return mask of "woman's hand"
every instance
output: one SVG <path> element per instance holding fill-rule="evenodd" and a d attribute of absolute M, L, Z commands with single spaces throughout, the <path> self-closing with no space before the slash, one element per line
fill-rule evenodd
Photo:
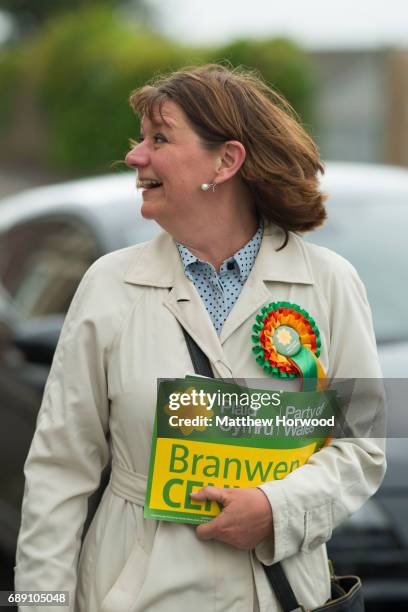
<path fill-rule="evenodd" d="M 203 540 L 215 539 L 241 549 L 254 549 L 264 538 L 273 538 L 273 518 L 271 506 L 265 494 L 260 489 L 252 488 L 235 489 L 237 488 L 224 489 L 213 487 L 207 487 L 191 494 L 192 499 L 199 501 L 213 500 L 223 505 L 223 510 L 219 515 L 209 522 L 198 526 L 196 530 L 197 536 Z"/>

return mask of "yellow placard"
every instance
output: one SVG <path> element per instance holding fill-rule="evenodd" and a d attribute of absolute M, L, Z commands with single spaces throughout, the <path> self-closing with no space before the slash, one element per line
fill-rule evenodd
<path fill-rule="evenodd" d="M 149 505 L 151 510 L 178 512 L 216 516 L 221 511 L 215 502 L 198 502 L 191 499 L 189 494 L 206 486 L 227 487 L 254 487 L 267 481 L 279 480 L 305 463 L 317 448 L 315 443 L 293 449 L 269 449 L 167 438 L 157 438 L 152 485 Z"/>

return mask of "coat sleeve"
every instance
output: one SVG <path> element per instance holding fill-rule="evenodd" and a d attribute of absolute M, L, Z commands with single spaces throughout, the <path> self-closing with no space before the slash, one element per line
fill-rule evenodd
<path fill-rule="evenodd" d="M 291 473 L 283 480 L 268 482 L 260 486 L 271 504 L 274 524 L 273 538 L 265 540 L 258 545 L 255 552 L 260 561 L 268 565 L 292 556 L 300 550 L 310 552 L 330 539 L 333 529 L 359 508 L 379 487 L 385 472 L 384 438 L 375 436 L 381 434 L 368 433 L 363 437 L 333 439 L 329 446 L 314 454 L 305 465 Z M 369 404 L 363 407 L 371 424 L 375 418 L 384 416 L 384 403 L 381 381 L 381 375 L 372 323 L 370 308 L 367 301 L 365 289 L 353 267 L 346 260 L 339 259 L 328 287 L 330 328 L 329 378 L 354 378 L 357 384 L 363 379 L 374 379 Z"/>
<path fill-rule="evenodd" d="M 95 292 L 93 288 L 93 272 L 92 267 L 82 280 L 66 317 L 47 382 L 34 436 L 25 465 L 26 482 L 22 510 L 22 519 L 18 541 L 15 574 L 15 590 L 56 590 L 69 591 L 70 599 L 69 611 L 73 610 L 78 556 L 82 531 L 87 512 L 87 498 L 98 486 L 102 469 L 109 460 L 109 448 L 106 438 L 109 414 L 106 374 L 106 338 L 101 335 L 107 330 L 106 322 L 98 320 L 98 309 L 95 304 Z"/>

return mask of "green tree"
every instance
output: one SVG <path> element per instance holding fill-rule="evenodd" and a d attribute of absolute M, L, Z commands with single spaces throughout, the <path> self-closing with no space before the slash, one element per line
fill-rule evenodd
<path fill-rule="evenodd" d="M 0 0 L 0 10 L 8 14 L 12 19 L 15 25 L 17 38 L 33 33 L 41 28 L 49 19 L 67 11 L 89 7 L 95 7 L 102 6 L 113 9 L 121 8 L 130 12 L 138 18 L 139 22 L 152 23 L 153 19 L 153 14 L 151 8 L 146 4 L 145 0 Z"/>
<path fill-rule="evenodd" d="M 41 34 L 32 44 L 27 69 L 34 88 L 38 107 L 48 126 L 48 139 L 46 155 L 49 166 L 58 171 L 86 173 L 109 170 L 114 160 L 123 159 L 128 147 L 129 138 L 138 136 L 138 121 L 128 105 L 128 98 L 131 91 L 144 83 L 157 73 L 177 68 L 186 61 L 186 49 L 134 23 L 128 23 L 104 7 L 93 7 L 67 13 L 51 21 L 42 29 Z"/>

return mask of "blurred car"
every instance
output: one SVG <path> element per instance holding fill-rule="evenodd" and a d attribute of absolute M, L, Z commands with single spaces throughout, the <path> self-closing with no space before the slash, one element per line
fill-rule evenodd
<path fill-rule="evenodd" d="M 327 165 L 327 172 L 321 181 L 323 190 L 329 194 L 327 224 L 306 237 L 315 243 L 327 246 L 345 257 L 355 266 L 365 285 L 372 311 L 388 406 L 387 473 L 380 489 L 361 509 L 335 531 L 328 547 L 329 553 L 338 574 L 354 573 L 364 577 L 363 583 L 368 611 L 381 611 L 392 606 L 394 610 L 408 610 L 408 452 L 408 421 L 406 407 L 408 392 L 408 318 L 407 313 L 408 291 L 408 246 L 406 237 L 408 225 L 408 173 L 407 169 L 374 165 L 332 163 Z"/>
<path fill-rule="evenodd" d="M 2 400 L 0 491 L 0 550 L 12 566 L 20 517 L 19 513 L 24 482 L 22 469 L 32 436 L 43 389 L 63 319 L 76 288 L 84 272 L 94 260 L 104 253 L 148 239 L 160 230 L 156 225 L 141 218 L 134 173 L 127 173 L 77 181 L 27 191 L 0 201 L 0 384 Z M 408 224 L 408 171 L 390 167 L 332 162 L 328 164 L 321 186 L 329 195 L 327 224 L 306 238 L 341 253 L 354 264 L 365 283 L 372 308 L 384 377 L 406 379 L 408 371 L 408 319 L 406 315 L 408 254 L 405 235 Z M 408 496 L 406 439 L 400 438 L 389 441 L 387 475 L 380 492 L 333 534 L 328 550 L 338 573 L 357 573 L 363 577 L 368 610 L 381 610 L 390 603 L 405 610 L 408 604 Z M 391 419 L 402 418 L 402 429 L 394 425 L 392 430 L 403 431 L 407 419 L 396 412 Z"/>

